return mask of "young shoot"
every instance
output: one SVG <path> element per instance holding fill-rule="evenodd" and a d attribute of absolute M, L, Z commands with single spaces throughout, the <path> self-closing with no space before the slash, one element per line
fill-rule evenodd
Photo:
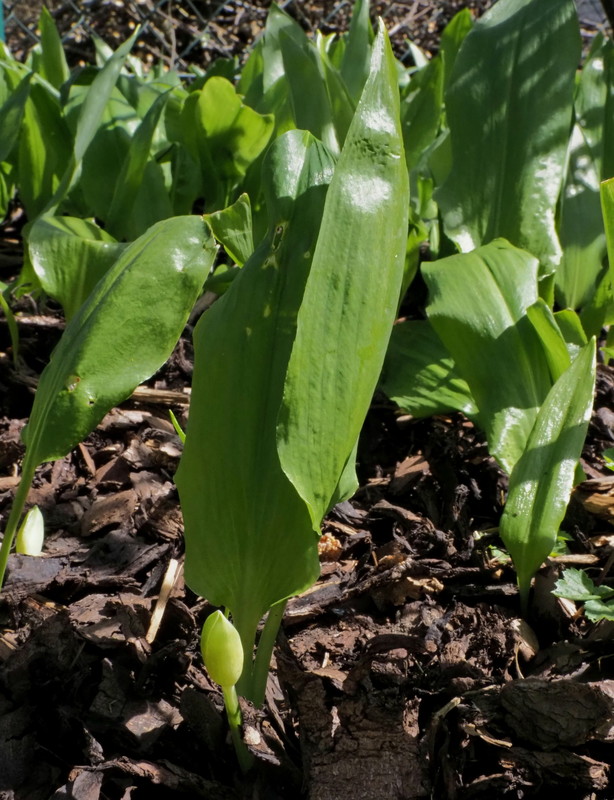
<path fill-rule="evenodd" d="M 241 713 L 236 689 L 236 685 L 240 678 L 243 670 L 244 654 L 240 634 L 219 609 L 208 617 L 202 631 L 201 640 L 201 650 L 204 662 L 211 679 L 221 685 L 232 739 L 242 771 L 247 772 L 252 765 L 252 758 L 241 737 Z"/>

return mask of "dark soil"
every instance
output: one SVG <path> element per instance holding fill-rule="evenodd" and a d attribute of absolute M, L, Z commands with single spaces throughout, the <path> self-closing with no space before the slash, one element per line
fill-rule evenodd
<path fill-rule="evenodd" d="M 151 625 L 165 575 L 183 557 L 182 522 L 172 478 L 182 449 L 168 418 L 169 406 L 183 420 L 188 411 L 192 359 L 189 328 L 168 364 L 65 459 L 40 468 L 29 502 L 42 508 L 48 533 L 43 559 L 11 555 L 9 576 L 0 604 L 0 800 L 148 800 L 181 798 L 310 800 L 556 798 L 614 798 L 614 644 L 612 623 L 591 624 L 574 606 L 549 594 L 562 565 L 585 566 L 595 581 L 607 581 L 614 557 L 614 475 L 606 470 L 600 453 L 614 445 L 614 368 L 600 366 L 595 409 L 582 464 L 589 479 L 575 490 L 564 527 L 572 536 L 568 554 L 548 561 L 536 578 L 534 616 L 521 621 L 514 577 L 496 535 L 506 480 L 490 457 L 480 434 L 461 414 L 418 421 L 401 415 L 383 396 L 376 396 L 364 428 L 359 451 L 360 488 L 354 499 L 335 508 L 325 522 L 321 551 L 322 577 L 312 590 L 288 603 L 263 710 L 244 705 L 244 736 L 257 759 L 253 773 L 242 779 L 230 744 L 219 691 L 206 677 L 199 651 L 199 632 L 210 607 L 184 586 L 180 569 L 156 632 Z M 23 448 L 20 440 L 37 380 L 63 327 L 54 309 L 23 300 L 18 317 L 22 351 L 18 367 L 13 366 L 7 325 L 0 319 L 0 510 L 5 520 L 14 494 Z M 263 21 L 265 3 L 198 4 L 199 14 L 215 6 L 225 54 L 238 53 Z M 20 266 L 19 212 L 0 229 L 0 279 L 9 280 Z M 460 3 L 387 3 L 394 26 L 413 10 L 436 22 L 432 39 Z M 347 3 L 300 3 L 303 22 L 335 24 L 332 11 L 347 13 Z M 91 28 L 106 21 L 95 9 L 116 6 L 120 31 L 133 4 L 92 3 Z M 256 26 L 243 35 L 240 20 Z"/>

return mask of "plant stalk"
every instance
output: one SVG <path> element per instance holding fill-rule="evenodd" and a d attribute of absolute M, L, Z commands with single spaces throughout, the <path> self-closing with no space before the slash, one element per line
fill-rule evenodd
<path fill-rule="evenodd" d="M 35 473 L 36 465 L 30 467 L 25 459 L 22 474 L 8 519 L 4 535 L 0 549 L 0 590 L 3 585 L 9 556 L 23 511 Z"/>
<path fill-rule="evenodd" d="M 258 707 L 262 706 L 264 702 L 267 682 L 272 654 L 285 609 L 287 604 L 287 599 L 272 606 L 268 613 L 258 644 L 252 672 L 251 697 L 254 704 Z"/>
<path fill-rule="evenodd" d="M 231 736 L 241 771 L 245 774 L 251 769 L 254 760 L 241 736 L 241 725 L 242 721 L 241 712 L 236 687 L 222 687 L 225 707 L 228 719 Z"/>

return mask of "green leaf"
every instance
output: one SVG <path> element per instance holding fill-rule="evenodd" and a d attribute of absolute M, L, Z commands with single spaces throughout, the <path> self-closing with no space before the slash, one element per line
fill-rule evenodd
<path fill-rule="evenodd" d="M 560 190 L 571 119 L 575 71 L 580 57 L 580 38 L 574 0 L 500 0 L 478 20 L 461 45 L 446 95 L 446 109 L 450 130 L 453 158 L 452 172 L 436 197 L 442 211 L 447 234 L 465 253 L 500 236 L 540 258 L 544 272 L 552 272 L 560 260 L 561 253 L 555 229 L 555 209 Z"/>
<path fill-rule="evenodd" d="M 545 301 L 540 298 L 535 303 L 527 308 L 527 316 L 541 339 L 553 383 L 557 380 L 570 365 L 571 361 L 566 342 L 557 323 L 555 316 Z"/>
<path fill-rule="evenodd" d="M 575 469 L 583 447 L 593 402 L 595 375 L 595 345 L 593 340 L 583 348 L 571 365 L 552 387 L 539 411 L 524 452 L 511 473 L 508 498 L 500 525 L 500 534 L 514 561 L 522 601 L 526 604 L 532 577 L 554 546 L 560 524 L 563 519 L 574 483 Z"/>
<path fill-rule="evenodd" d="M 421 70 L 413 75 L 409 86 L 409 90 L 402 102 L 401 113 L 406 158 L 408 169 L 413 169 L 418 163 L 421 157 L 433 143 L 438 133 L 442 113 L 443 95 L 444 66 L 441 58 L 434 58 Z"/>
<path fill-rule="evenodd" d="M 161 219 L 173 215 L 168 194 L 165 190 L 157 196 L 148 191 L 147 204 L 143 206 L 149 211 L 145 223 L 139 219 L 139 226 L 135 225 L 134 209 L 140 188 L 144 181 L 154 135 L 169 96 L 168 93 L 162 93 L 152 104 L 133 136 L 120 171 L 114 186 L 113 198 L 109 210 L 103 217 L 107 223 L 107 227 L 119 239 L 134 239 L 142 232 L 142 227 L 147 228 Z"/>
<path fill-rule="evenodd" d="M 455 362 L 458 373 L 467 383 L 478 408 L 477 422 L 487 437 L 490 452 L 509 474 L 523 452 L 538 411 L 551 386 L 548 364 L 541 341 L 527 315 L 527 308 L 538 301 L 537 259 L 500 239 L 470 253 L 457 255 L 421 266 L 429 291 L 428 316 L 431 324 Z"/>
<path fill-rule="evenodd" d="M 45 207 L 45 212 L 52 213 L 64 199 L 78 179 L 84 157 L 99 129 L 109 102 L 114 90 L 117 79 L 127 56 L 140 32 L 138 28 L 131 37 L 116 50 L 96 76 L 86 92 L 80 107 L 75 133 L 72 154 L 56 193 Z M 107 155 L 106 165 L 108 170 L 110 163 Z M 87 180 L 84 187 L 90 188 Z M 95 154 L 90 154 L 91 159 L 95 158 Z"/>
<path fill-rule="evenodd" d="M 194 331 L 195 361 L 190 412 L 184 451 L 175 477 L 185 523 L 186 551 L 185 574 L 188 585 L 215 605 L 230 609 L 244 646 L 246 661 L 245 681 L 250 677 L 253 642 L 259 620 L 273 604 L 308 587 L 318 576 L 317 540 L 307 509 L 280 466 L 276 445 L 276 422 L 300 304 L 320 226 L 327 186 L 332 177 L 333 162 L 325 148 L 306 132 L 292 131 L 278 138 L 269 149 L 262 168 L 270 225 L 268 234 L 235 278 L 227 292 L 202 316 Z"/>
<path fill-rule="evenodd" d="M 283 558 L 292 561 L 289 548 L 300 550 L 316 541 L 310 523 L 304 546 L 290 543 L 283 514 L 292 514 L 309 522 L 305 508 L 280 468 L 275 443 L 276 412 L 281 402 L 284 376 L 295 331 L 296 318 L 320 225 L 325 193 L 333 168 L 331 157 L 308 133 L 296 131 L 279 137 L 268 151 L 263 178 L 268 191 L 269 233 L 236 277 L 227 293 L 203 316 L 195 331 L 195 372 L 186 446 L 176 477 L 186 524 L 186 578 L 193 589 L 216 605 L 229 607 L 235 617 L 240 609 L 254 607 L 259 619 L 271 606 L 296 590 L 297 573 L 305 575 L 305 564 L 298 563 L 289 570 L 280 568 Z M 315 565 L 309 557 L 306 576 L 298 580 L 300 589 L 312 578 Z M 232 487 L 223 478 L 226 459 L 234 474 Z M 229 508 L 223 501 L 225 486 L 235 497 Z M 232 565 L 233 556 L 238 550 L 241 570 Z M 236 464 L 235 444 L 243 458 Z M 229 407 L 236 409 L 232 416 L 223 411 Z M 216 564 L 216 570 L 207 569 L 207 564 Z M 202 483 L 200 494 L 192 489 Z"/>
<path fill-rule="evenodd" d="M 156 371 L 169 355 L 178 338 L 213 260 L 215 249 L 202 220 L 197 217 L 178 217 L 159 223 L 127 248 L 98 284 L 68 325 L 40 379 L 29 423 L 24 430 L 23 437 L 27 448 L 23 471 L 27 473 L 30 466 L 62 457 L 87 435 L 110 409 L 128 397 L 137 385 Z"/>
<path fill-rule="evenodd" d="M 91 292 L 98 281 L 118 259 L 127 245 L 120 244 L 92 221 L 68 217 L 56 217 L 42 216 L 35 221 L 28 233 L 28 251 L 31 265 L 44 291 L 62 304 L 67 319 L 71 319 Z"/>
<path fill-rule="evenodd" d="M 386 357 L 380 388 L 405 412 L 418 418 L 462 410 L 469 417 L 477 415 L 477 408 L 467 384 L 456 372 L 453 360 L 428 321 L 405 321 L 394 326 Z"/>
<path fill-rule="evenodd" d="M 294 120 L 297 128 L 308 130 L 323 142 L 335 154 L 339 153 L 340 145 L 335 129 L 333 115 L 325 77 L 325 71 L 318 52 L 313 43 L 306 39 L 299 45 L 295 38 L 281 31 L 280 41 L 286 78 L 289 84 Z"/>
<path fill-rule="evenodd" d="M 590 620 L 594 622 L 605 620 L 614 621 L 614 602 L 606 603 L 600 600 L 588 600 L 584 607 L 585 616 Z"/>
<path fill-rule="evenodd" d="M 600 279 L 590 303 L 582 310 L 581 317 L 582 324 L 587 334 L 599 335 L 603 327 L 614 322 L 614 177 L 601 183 L 601 205 L 606 238 L 608 258 L 608 265 L 607 269 Z"/>
<path fill-rule="evenodd" d="M 41 76 L 58 90 L 70 78 L 70 71 L 65 56 L 60 35 L 53 19 L 47 8 L 43 5 L 39 21 L 39 26 L 41 37 L 41 55 L 39 69 Z"/>
<path fill-rule="evenodd" d="M 399 99 L 396 64 L 382 25 L 373 47 L 370 74 L 349 131 L 327 197 L 320 233 L 297 321 L 297 331 L 288 368 L 278 426 L 279 454 L 283 469 L 307 504 L 316 530 L 330 504 L 332 496 L 361 429 L 382 365 L 396 311 L 403 274 L 408 218 L 408 183 L 399 118 Z"/>
<path fill-rule="evenodd" d="M 0 162 L 8 160 L 19 138 L 26 104 L 30 90 L 30 82 L 34 74 L 30 73 L 22 79 L 17 87 L 9 96 L 0 110 Z"/>
<path fill-rule="evenodd" d="M 243 193 L 234 204 L 223 210 L 209 214 L 204 217 L 217 241 L 223 246 L 226 252 L 239 266 L 243 266 L 254 251 L 251 210 L 249 196 Z"/>
<path fill-rule="evenodd" d="M 592 580 L 583 569 L 568 568 L 563 571 L 561 578 L 556 581 L 554 590 L 551 592 L 556 596 L 575 601 L 584 602 L 588 600 L 593 600 L 606 599 L 614 595 L 614 590 L 606 586 L 596 586 Z"/>
<path fill-rule="evenodd" d="M 340 69 L 341 75 L 354 102 L 358 102 L 369 73 L 371 54 L 371 48 L 374 37 L 369 17 L 369 0 L 356 0 L 353 9 L 351 21 Z"/>
<path fill-rule="evenodd" d="M 273 132 L 274 120 L 271 115 L 262 115 L 244 104 L 230 82 L 220 77 L 213 77 L 207 81 L 202 90 L 193 93 L 185 102 L 182 116 L 184 140 L 192 156 L 200 161 L 204 191 L 208 209 L 216 210 L 227 205 L 231 188 L 244 176 L 248 168 L 265 149 Z"/>
<path fill-rule="evenodd" d="M 592 160 L 590 148 L 583 130 L 576 124 L 573 128 L 569 146 L 568 163 L 560 204 L 559 231 L 563 254 L 561 262 L 557 268 L 555 282 L 557 303 L 562 307 L 577 309 L 585 305 L 593 295 L 600 276 L 603 272 L 606 245 L 600 209 L 599 180 L 599 165 Z"/>
<path fill-rule="evenodd" d="M 43 211 L 58 188 L 62 176 L 71 157 L 71 136 L 62 115 L 58 99 L 46 88 L 37 83 L 31 83 L 30 94 L 26 102 L 21 132 L 19 136 L 18 169 L 19 196 L 26 209 L 28 218 L 31 222 Z"/>
<path fill-rule="evenodd" d="M 611 88 L 608 84 L 609 70 L 608 63 L 612 57 L 612 42 L 604 43 L 603 36 L 598 35 L 593 42 L 588 56 L 579 72 L 577 90 L 574 104 L 576 121 L 571 132 L 564 185 L 559 205 L 559 230 L 563 251 L 563 259 L 556 273 L 557 302 L 561 307 L 580 308 L 591 300 L 604 266 L 605 240 L 599 202 L 599 183 L 602 177 L 604 150 L 609 147 L 604 138 L 607 117 L 612 114 Z"/>
<path fill-rule="evenodd" d="M 471 12 L 468 8 L 464 8 L 456 14 L 443 30 L 440 42 L 440 52 L 443 56 L 443 60 L 445 71 L 444 84 L 446 88 L 449 84 L 458 52 L 463 42 L 473 26 L 473 16 Z"/>
<path fill-rule="evenodd" d="M 121 177 L 122 167 L 128 159 L 132 141 L 138 128 L 140 121 L 135 111 L 118 89 L 114 86 L 99 121 L 99 126 L 87 148 L 79 168 L 79 186 L 86 204 L 83 210 L 86 214 L 106 221 Z M 66 108 L 67 118 L 73 126 L 77 123 L 90 93 L 96 89 L 92 86 L 77 86 L 72 88 L 69 102 Z"/>

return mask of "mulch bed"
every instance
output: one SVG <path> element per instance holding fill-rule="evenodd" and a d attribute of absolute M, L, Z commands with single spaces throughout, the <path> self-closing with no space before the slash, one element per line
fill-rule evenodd
<path fill-rule="evenodd" d="M 164 798 L 352 800 L 434 798 L 444 800 L 549 797 L 605 800 L 614 796 L 614 644 L 612 623 L 591 623 L 549 593 L 562 565 L 585 566 L 596 581 L 607 579 L 614 556 L 614 475 L 606 470 L 600 453 L 614 445 L 614 369 L 600 365 L 595 409 L 582 462 L 589 479 L 575 491 L 563 529 L 571 534 L 570 554 L 551 560 L 537 576 L 533 617 L 520 621 L 514 576 L 495 536 L 506 485 L 479 432 L 461 414 L 421 420 L 404 417 L 380 395 L 375 397 L 359 447 L 360 488 L 353 499 L 336 507 L 324 523 L 321 579 L 310 591 L 289 603 L 275 655 L 264 709 L 244 705 L 245 736 L 258 766 L 243 779 L 228 738 L 220 693 L 204 671 L 198 647 L 200 628 L 211 608 L 186 588 L 179 571 L 156 632 L 151 621 L 169 565 L 182 560 L 182 522 L 172 477 L 182 448 L 167 415 L 170 407 L 183 422 L 188 411 L 192 358 L 189 326 L 168 364 L 65 459 L 40 468 L 30 500 L 43 509 L 48 533 L 43 559 L 11 555 L 9 577 L 0 604 L 0 800 L 131 800 Z M 7 325 L 0 319 L 0 510 L 5 520 L 16 485 L 23 448 L 20 439 L 37 379 L 63 327 L 54 308 L 23 299 L 20 311 L 21 362 L 13 367 Z M 20 261 L 19 213 L 0 232 L 0 280 L 13 277 Z M 304 14 L 313 21 L 324 3 L 304 3 Z M 242 3 L 248 15 L 263 5 Z M 227 41 L 241 34 L 227 25 Z"/>

